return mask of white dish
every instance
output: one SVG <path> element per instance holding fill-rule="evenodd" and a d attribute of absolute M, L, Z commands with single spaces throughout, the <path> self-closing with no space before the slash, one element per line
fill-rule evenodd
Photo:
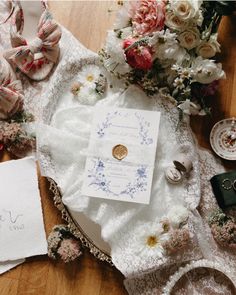
<path fill-rule="evenodd" d="M 234 119 L 235 118 L 230 118 L 219 121 L 215 124 L 212 129 L 210 135 L 210 143 L 212 148 L 217 155 L 224 159 L 229 160 L 236 160 L 236 139 L 229 141 L 229 137 L 228 133 L 231 129 L 232 123 Z M 234 128 L 236 133 L 236 123 Z"/>

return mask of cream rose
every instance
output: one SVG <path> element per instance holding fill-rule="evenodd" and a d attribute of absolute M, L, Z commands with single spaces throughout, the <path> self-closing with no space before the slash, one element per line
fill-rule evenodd
<path fill-rule="evenodd" d="M 214 81 L 220 79 L 225 78 L 225 74 L 220 63 L 216 64 L 213 60 L 205 59 L 201 58 L 203 57 L 197 57 L 192 67 L 192 69 L 194 73 L 193 78 L 198 82 L 204 84 L 209 84 Z"/>
<path fill-rule="evenodd" d="M 176 30 L 181 31 L 185 29 L 187 25 L 187 23 L 181 19 L 171 11 L 170 11 L 166 13 L 166 16 L 165 25 L 172 29 Z"/>
<path fill-rule="evenodd" d="M 200 36 L 199 32 L 197 28 L 190 28 L 180 34 L 178 38 L 179 41 L 181 46 L 189 50 L 193 49 L 193 48 L 197 47 L 200 42 Z"/>
<path fill-rule="evenodd" d="M 216 34 L 212 36 L 211 37 L 209 41 L 204 41 L 198 46 L 196 50 L 197 54 L 203 57 L 204 58 L 209 58 L 214 57 L 217 52 L 220 52 L 220 45 L 217 41 L 217 36 Z"/>
<path fill-rule="evenodd" d="M 178 16 L 181 20 L 186 21 L 190 21 L 188 20 L 192 19 L 198 15 L 200 6 L 201 6 L 202 1 L 194 0 L 173 0 L 171 1 L 170 2 L 170 6 L 176 16 Z"/>
<path fill-rule="evenodd" d="M 198 14 L 199 8 L 201 5 L 202 1 L 192 0 L 174 0 L 170 1 L 170 6 L 174 13 L 176 15 L 181 19 L 185 21 L 187 21 L 193 18 Z"/>

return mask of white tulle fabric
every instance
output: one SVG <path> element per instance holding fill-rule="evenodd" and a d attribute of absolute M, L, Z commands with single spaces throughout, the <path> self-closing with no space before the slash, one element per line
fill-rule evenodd
<path fill-rule="evenodd" d="M 103 238 L 110 243 L 112 251 L 112 258 L 116 266 L 127 276 L 126 285 L 129 294 L 160 294 L 171 290 L 163 289 L 170 277 L 170 281 L 175 280 L 178 272 L 175 277 L 171 277 L 181 266 L 192 260 L 199 260 L 203 258 L 214 259 L 219 256 L 224 262 L 221 271 L 226 273 L 230 272 L 236 277 L 234 271 L 236 264 L 234 255 L 218 248 L 213 239 L 206 222 L 208 212 L 216 206 L 208 180 L 213 175 L 223 171 L 222 166 L 216 162 L 213 156 L 207 152 L 199 152 L 187 121 L 177 130 L 178 113 L 165 96 L 151 99 L 147 98 L 142 92 L 135 88 L 131 88 L 124 92 L 124 86 L 117 80 L 115 86 L 98 104 L 142 109 L 153 110 L 158 110 L 162 111 L 161 125 L 156 158 L 151 201 L 149 206 L 109 201 L 81 196 L 80 192 L 82 177 L 89 137 L 92 109 L 87 106 L 82 106 L 74 100 L 69 90 L 72 81 L 76 79 L 85 65 L 98 63 L 98 57 L 79 43 L 64 27 L 60 44 L 61 56 L 58 64 L 49 78 L 39 83 L 31 81 L 19 73 L 24 86 L 26 109 L 34 114 L 40 123 L 38 127 L 38 157 L 43 175 L 53 178 L 59 185 L 63 193 L 63 200 L 70 209 L 83 212 L 93 220 L 101 225 Z M 164 216 L 177 203 L 182 204 L 190 209 L 190 219 L 189 226 L 192 233 L 192 240 L 187 250 L 182 253 L 171 258 L 154 256 L 147 252 L 141 257 L 135 254 L 139 249 L 140 242 L 138 238 L 140 232 L 147 231 L 150 226 Z M 183 151 L 189 154 L 193 160 L 194 170 L 181 186 L 174 187 L 167 184 L 164 177 L 164 170 L 178 151 Z M 188 276 L 189 284 L 175 294 L 191 294 L 186 292 L 190 286 L 194 286 L 191 290 L 199 290 L 199 286 L 205 286 L 217 294 L 231 294 L 229 284 L 219 284 L 211 274 L 200 281 L 201 275 L 196 274 L 197 279 Z M 10 48 L 9 23 L 1 25 L 0 46 L 2 50 Z M 10 11 L 7 1 L 0 1 L 0 20 L 4 20 Z M 201 216 L 196 209 L 202 195 L 199 209 Z M 202 266 L 207 266 L 203 259 Z M 167 287 L 171 286 L 170 282 Z"/>
<path fill-rule="evenodd" d="M 173 208 L 176 203 L 194 209 L 198 203 L 200 196 L 198 159 L 191 133 L 186 124 L 176 133 L 178 114 L 174 109 L 170 109 L 164 98 L 146 98 L 142 91 L 135 87 L 129 87 L 122 95 L 119 91 L 107 93 L 106 97 L 97 102 L 97 106 L 112 106 L 162 111 L 154 174 L 150 205 L 143 205 L 92 198 L 82 195 L 81 190 L 93 114 L 93 108 L 89 106 L 81 106 L 73 99 L 73 95 L 68 91 L 70 83 L 64 82 L 67 88 L 63 91 L 58 90 L 57 94 L 51 97 L 47 95 L 51 101 L 55 99 L 59 100 L 49 124 L 41 124 L 37 130 L 39 158 L 50 158 L 50 161 L 43 162 L 43 170 L 45 175 L 53 178 L 61 189 L 63 196 L 63 201 L 71 210 L 84 213 L 95 222 L 101 225 L 103 239 L 109 243 L 111 247 L 112 259 L 117 268 L 121 270 L 126 276 L 142 271 L 148 270 L 161 265 L 194 258 L 200 253 L 198 247 L 191 247 L 181 255 L 176 255 L 174 259 L 167 256 L 160 257 L 146 251 L 143 255 L 139 255 L 140 247 L 139 236 L 144 230 L 148 230 L 148 226 L 160 221 L 164 217 L 168 215 L 169 210 Z M 182 150 L 194 160 L 194 170 L 181 186 L 170 185 L 165 178 L 165 170 L 172 162 L 174 155 Z M 185 137 L 183 142 L 178 139 Z M 58 82 L 58 87 L 64 83 Z M 48 171 L 51 162 L 53 165 Z M 64 72 L 63 78 L 68 74 Z M 68 99 L 71 102 L 67 105 Z"/>

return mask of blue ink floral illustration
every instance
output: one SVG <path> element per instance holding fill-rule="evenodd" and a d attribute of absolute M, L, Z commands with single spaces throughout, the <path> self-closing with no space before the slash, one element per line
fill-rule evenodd
<path fill-rule="evenodd" d="M 138 135 L 140 138 L 140 144 L 145 145 L 149 145 L 153 143 L 153 139 L 149 136 L 150 126 L 151 124 L 141 115 L 137 112 L 135 112 L 134 116 L 135 116 L 138 122 L 139 127 L 138 131 Z M 127 118 L 128 114 L 127 112 L 113 111 L 115 112 L 108 112 L 106 116 L 104 121 L 100 124 L 98 124 L 97 134 L 99 138 L 103 138 L 105 135 L 105 131 L 112 126 L 112 122 L 115 117 L 119 116 L 123 118 Z"/>
<path fill-rule="evenodd" d="M 90 186 L 94 186 L 98 189 L 96 190 L 101 190 L 107 193 L 107 194 L 111 193 L 109 194 L 118 195 L 111 191 L 110 187 L 111 181 L 109 181 L 107 180 L 104 172 L 105 166 L 104 162 L 99 158 L 95 160 L 93 161 L 94 165 L 92 169 L 88 170 L 89 174 L 88 175 L 89 178 L 91 178 Z"/>
<path fill-rule="evenodd" d="M 114 111 L 116 112 L 108 112 L 106 116 L 104 121 L 100 124 L 98 124 L 98 128 L 97 133 L 98 137 L 100 138 L 104 137 L 105 133 L 105 130 L 111 126 L 112 124 L 112 120 L 118 113 L 118 111 Z"/>
<path fill-rule="evenodd" d="M 143 116 L 142 116 L 136 112 L 135 115 L 138 121 L 139 125 L 139 135 L 141 140 L 141 144 L 149 145 L 153 143 L 153 139 L 152 138 L 148 136 L 150 127 L 150 122 L 146 121 Z"/>
<path fill-rule="evenodd" d="M 147 189 L 147 166 L 144 165 L 138 166 L 134 176 L 134 181 L 130 182 L 126 185 L 125 189 L 118 193 L 111 190 L 111 181 L 108 180 L 105 174 L 105 165 L 103 161 L 99 158 L 95 160 L 94 159 L 94 164 L 92 168 L 87 171 L 89 172 L 88 176 L 91 180 L 89 184 L 89 186 L 90 186 L 96 187 L 97 190 L 101 190 L 109 195 L 110 194 L 117 197 L 121 195 L 127 195 L 131 197 L 129 198 L 134 198 L 134 195 L 139 192 L 146 191 Z"/>
<path fill-rule="evenodd" d="M 134 198 L 134 195 L 139 192 L 146 191 L 147 189 L 147 166 L 143 165 L 142 165 L 137 168 L 135 176 L 135 180 L 133 183 L 129 182 L 126 187 L 125 190 L 121 191 L 120 195 L 121 194 L 125 194 L 128 195 L 132 198 Z"/>

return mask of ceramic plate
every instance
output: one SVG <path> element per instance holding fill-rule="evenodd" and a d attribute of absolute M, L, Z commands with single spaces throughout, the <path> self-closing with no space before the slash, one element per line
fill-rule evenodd
<path fill-rule="evenodd" d="M 224 159 L 229 160 L 236 160 L 236 139 L 230 140 L 228 133 L 231 129 L 231 125 L 234 119 L 232 118 L 228 118 L 230 119 L 225 119 L 218 122 L 214 125 L 211 131 L 210 136 L 210 143 L 212 148 L 217 155 Z M 236 133 L 236 125 L 235 123 L 234 130 Z"/>

